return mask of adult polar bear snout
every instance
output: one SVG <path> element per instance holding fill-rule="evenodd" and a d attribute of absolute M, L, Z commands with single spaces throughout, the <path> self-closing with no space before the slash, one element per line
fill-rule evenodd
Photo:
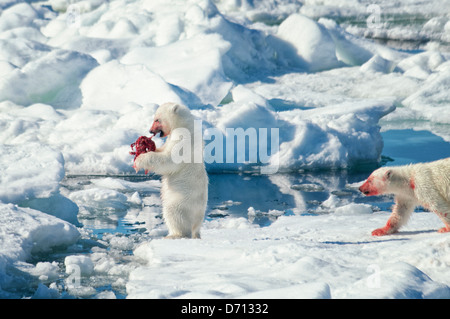
<path fill-rule="evenodd" d="M 155 152 L 150 152 L 139 155 L 136 159 L 135 164 L 136 170 L 145 169 L 154 172 L 162 177 L 161 197 L 163 210 L 163 217 L 169 231 L 168 238 L 200 238 L 200 230 L 204 217 L 207 203 L 208 191 L 208 179 L 203 161 L 196 161 L 190 160 L 180 161 L 174 156 L 180 149 L 180 144 L 185 149 L 194 149 L 195 139 L 183 139 L 183 143 L 180 143 L 180 132 L 184 132 L 184 135 L 195 136 L 195 118 L 186 106 L 173 103 L 165 103 L 160 106 L 155 113 L 154 120 L 150 130 L 152 134 L 161 133 L 160 137 L 167 137 L 166 141 L 160 148 L 156 148 Z M 204 145 L 200 142 L 201 153 Z M 196 150 L 200 145 L 195 145 Z"/>

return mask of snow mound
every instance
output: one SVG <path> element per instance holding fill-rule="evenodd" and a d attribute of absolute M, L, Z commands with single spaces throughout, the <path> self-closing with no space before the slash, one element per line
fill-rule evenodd
<path fill-rule="evenodd" d="M 9 203 L 14 203 L 24 207 L 29 207 L 52 215 L 77 225 L 78 206 L 59 192 L 60 182 L 65 177 L 64 159 L 61 153 L 50 147 L 37 143 L 29 143 L 27 147 L 12 145 L 0 145 L 0 160 L 3 164 L 0 170 L 0 202 Z M 25 132 L 26 125 L 14 127 L 14 122 L 9 129 L 14 129 Z M 38 110 L 47 110 L 44 108 L 38 108 Z"/>
<path fill-rule="evenodd" d="M 144 65 L 150 69 L 162 76 L 166 82 L 188 90 L 196 95 L 200 101 L 185 101 L 188 105 L 198 103 L 205 104 L 218 105 L 228 93 L 231 88 L 232 84 L 226 77 L 223 70 L 221 59 L 223 54 L 230 48 L 230 44 L 222 39 L 218 34 L 211 34 L 209 35 L 201 35 L 185 40 L 181 40 L 169 45 L 157 47 L 150 47 L 134 48 L 121 59 L 121 63 L 129 65 L 134 64 Z"/>
<path fill-rule="evenodd" d="M 2 163 L 0 170 L 0 201 L 17 203 L 25 199 L 49 197 L 58 191 L 59 187 L 59 183 L 65 174 L 63 157 L 61 153 L 49 147 L 36 143 L 31 143 L 26 146 L 0 145 L 0 159 Z M 9 130 L 16 130 L 16 134 L 24 133 L 25 129 L 20 127 L 10 127 Z"/>
<path fill-rule="evenodd" d="M 446 89 L 450 83 L 450 62 L 446 61 L 445 63 L 440 64 L 431 75 L 427 77 L 422 87 L 416 92 L 403 100 L 403 104 L 419 113 L 421 117 L 431 121 L 434 123 L 446 124 L 450 124 L 450 95 Z"/>
<path fill-rule="evenodd" d="M 315 110 L 295 110 L 283 112 L 280 117 L 287 123 L 282 128 L 279 158 L 281 170 L 294 167 L 301 168 L 320 168 L 333 167 L 340 168 L 367 163 L 373 163 L 379 161 L 383 143 L 378 124 L 378 120 L 395 109 L 393 101 L 366 101 L 358 103 L 346 103 L 328 106 Z"/>
<path fill-rule="evenodd" d="M 21 105 L 30 105 L 36 103 L 45 103 L 53 105 L 56 108 L 71 108 L 78 107 L 81 102 L 81 96 L 79 86 L 82 78 L 92 69 L 99 64 L 90 56 L 74 51 L 55 50 L 43 56 L 29 62 L 20 69 L 15 69 L 6 76 L 0 79 L 0 101 L 8 100 Z"/>
<path fill-rule="evenodd" d="M 142 65 L 125 65 L 113 60 L 96 68 L 85 77 L 80 86 L 83 98 L 83 107 L 104 110 L 112 110 L 121 111 L 126 104 L 133 103 L 144 105 L 150 103 L 162 104 L 167 101 L 172 101 L 176 103 L 185 103 L 176 92 L 177 88 L 169 84 L 158 75 Z"/>
<path fill-rule="evenodd" d="M 336 56 L 336 46 L 331 36 L 326 28 L 313 20 L 300 14 L 293 14 L 281 23 L 278 29 L 277 36 L 290 44 L 293 48 L 298 57 L 293 56 L 293 65 L 307 70 L 312 72 L 330 69 L 338 67 L 343 65 L 338 60 Z M 284 54 L 290 54 L 285 51 Z"/>
<path fill-rule="evenodd" d="M 94 270 L 94 265 L 92 261 L 89 256 L 81 255 L 70 255 L 72 256 L 68 256 L 64 259 L 64 263 L 66 267 L 66 273 L 71 274 L 75 272 L 76 273 L 82 276 L 88 276 L 92 274 Z"/>

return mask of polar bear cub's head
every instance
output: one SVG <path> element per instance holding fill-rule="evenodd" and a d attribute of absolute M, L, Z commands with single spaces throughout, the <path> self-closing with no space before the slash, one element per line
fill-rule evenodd
<path fill-rule="evenodd" d="M 150 133 L 155 134 L 160 133 L 160 137 L 164 137 L 169 135 L 174 129 L 183 127 L 189 129 L 191 129 L 193 125 L 193 117 L 190 111 L 186 106 L 174 103 L 164 103 L 159 107 L 155 113 L 154 117 L 154 121 L 150 129 Z"/>

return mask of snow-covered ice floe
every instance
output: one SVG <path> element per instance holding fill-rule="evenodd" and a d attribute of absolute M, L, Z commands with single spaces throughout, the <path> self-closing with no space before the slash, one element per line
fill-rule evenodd
<path fill-rule="evenodd" d="M 133 239 L 105 235 L 102 242 L 142 258 L 146 266 L 119 266 L 110 253 L 97 246 L 89 257 L 69 256 L 61 263 L 34 262 L 37 254 L 61 247 L 71 247 L 85 233 L 80 226 L 107 227 L 123 219 L 145 224 L 150 238 L 163 236 L 165 231 L 161 223 L 158 181 L 139 183 L 116 178 L 93 178 L 85 184 L 71 181 L 67 176 L 117 175 L 136 176 L 131 166 L 130 144 L 147 133 L 158 105 L 168 101 L 186 104 L 201 122 L 206 146 L 213 141 L 211 132 L 221 132 L 226 136 L 227 129 L 277 129 L 276 147 L 266 142 L 268 161 L 222 163 L 218 161 L 207 162 L 208 172 L 258 172 L 265 165 L 276 167 L 275 172 L 284 173 L 374 167 L 382 163 L 383 131 L 398 129 L 426 130 L 443 138 L 445 148 L 450 140 L 450 69 L 448 8 L 439 1 L 404 0 L 399 7 L 383 0 L 357 3 L 349 0 L 313 2 L 282 0 L 246 1 L 212 0 L 147 0 L 55 0 L 33 1 L 6 0 L 0 3 L 0 297 L 18 297 L 10 291 L 25 284 L 29 275 L 55 282 L 62 263 L 68 273 L 76 264 L 85 278 L 94 274 L 130 274 L 130 283 L 116 282 L 132 297 L 341 297 L 448 297 L 447 258 L 448 238 L 424 231 L 405 233 L 391 239 L 376 241 L 363 230 L 380 226 L 386 218 L 383 213 L 370 213 L 370 207 L 346 202 L 337 207 L 335 193 L 314 207 L 314 216 L 303 216 L 308 205 L 296 192 L 340 191 L 320 182 L 305 185 L 274 175 L 262 184 L 267 198 L 270 191 L 292 197 L 292 207 L 260 207 L 255 189 L 242 204 L 223 195 L 222 204 L 211 207 L 208 218 L 202 241 L 153 241 L 136 249 Z M 267 218 L 278 221 L 264 229 L 225 212 L 239 210 L 250 219 Z M 388 284 L 377 290 L 365 290 L 371 277 L 368 268 Z M 61 297 L 57 291 L 40 284 L 35 297 Z M 425 230 L 437 228 L 424 212 L 416 221 L 426 223 Z M 164 281 L 178 278 L 185 284 L 181 288 L 164 286 Z M 72 291 L 73 296 L 94 296 L 90 288 Z M 216 180 L 225 195 L 228 190 L 225 178 Z M 386 251 L 399 252 L 389 265 L 381 257 L 391 258 Z M 251 148 L 247 145 L 246 152 L 259 148 L 263 139 Z M 400 46 L 417 42 L 411 50 Z M 214 290 L 205 286 L 207 282 L 217 284 Z M 98 297 L 114 297 L 107 292 Z M 308 269 L 319 269 L 319 276 Z M 182 277 L 192 270 L 192 277 Z"/>
<path fill-rule="evenodd" d="M 80 236 L 78 229 L 72 224 L 55 217 L 33 209 L 27 208 L 20 208 L 13 204 L 6 204 L 0 203 L 0 221 L 1 225 L 0 238 L 1 245 L 0 260 L 0 298 L 16 297 L 14 293 L 8 293 L 23 289 L 29 285 L 29 281 L 28 277 L 33 276 L 49 278 L 54 280 L 59 277 L 56 274 L 58 267 L 49 262 L 39 262 L 34 266 L 28 262 L 34 254 L 47 253 L 56 247 L 66 247 L 76 243 Z"/>
<path fill-rule="evenodd" d="M 428 231 L 439 226 L 439 220 L 429 213 L 416 214 L 410 226 L 402 234 L 384 238 L 375 238 L 364 230 L 368 225 L 374 226 L 384 222 L 387 216 L 385 212 L 369 213 L 362 203 L 357 207 L 342 207 L 341 213 L 334 215 L 310 216 L 281 216 L 270 227 L 260 228 L 248 223 L 246 219 L 223 220 L 219 228 L 214 222 L 206 223 L 201 240 L 189 241 L 156 240 L 141 244 L 135 251 L 135 255 L 145 263 L 131 272 L 127 288 L 129 298 L 293 298 L 448 298 L 450 294 L 448 283 L 448 239 Z"/>

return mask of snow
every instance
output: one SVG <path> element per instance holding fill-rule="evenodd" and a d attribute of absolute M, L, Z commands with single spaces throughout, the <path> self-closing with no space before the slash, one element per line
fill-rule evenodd
<path fill-rule="evenodd" d="M 419 211 L 401 233 L 385 238 L 371 238 L 370 231 L 386 223 L 391 198 L 362 200 L 354 186 L 383 161 L 386 149 L 383 133 L 390 130 L 424 130 L 440 137 L 441 156 L 449 156 L 450 128 L 450 99 L 449 6 L 439 1 L 402 0 L 399 5 L 382 0 L 356 3 L 352 0 L 328 1 L 259 0 L 255 1 L 211 0 L 140 1 L 136 0 L 49 0 L 28 2 L 8 0 L 0 4 L 0 297 L 63 298 L 67 295 L 83 298 L 114 298 L 121 294 L 96 289 L 101 276 L 112 278 L 109 284 L 128 298 L 449 298 L 449 236 L 433 232 L 442 225 L 435 215 Z M 161 218 L 160 182 L 134 173 L 129 145 L 142 135 L 147 135 L 157 105 L 169 101 L 187 104 L 202 124 L 206 166 L 210 176 L 210 191 L 218 196 L 211 198 L 201 240 L 161 240 L 167 232 Z M 257 162 L 228 162 L 226 140 L 234 128 L 257 132 L 256 145 L 245 145 L 245 153 L 256 150 Z M 364 171 L 347 186 L 334 172 Z M 398 155 L 393 162 L 422 158 Z M 236 146 L 231 160 L 242 155 Z M 164 141 L 155 137 L 158 146 Z M 408 143 L 421 142 L 405 138 Z"/>
<path fill-rule="evenodd" d="M 372 237 L 369 230 L 384 223 L 387 217 L 385 212 L 367 214 L 365 208 L 355 215 L 355 208 L 350 208 L 347 215 L 343 211 L 338 215 L 280 217 L 269 227 L 261 228 L 251 225 L 243 219 L 238 227 L 226 228 L 211 227 L 207 222 L 201 240 L 192 241 L 186 240 L 173 241 L 160 239 L 141 244 L 135 251 L 135 255 L 143 260 L 144 265 L 131 272 L 127 288 L 128 298 L 437 298 L 448 297 L 450 293 L 446 271 L 448 265 L 448 236 L 444 238 L 428 231 L 439 226 L 439 220 L 428 213 L 416 214 L 404 232 L 394 236 L 383 238 Z"/>

